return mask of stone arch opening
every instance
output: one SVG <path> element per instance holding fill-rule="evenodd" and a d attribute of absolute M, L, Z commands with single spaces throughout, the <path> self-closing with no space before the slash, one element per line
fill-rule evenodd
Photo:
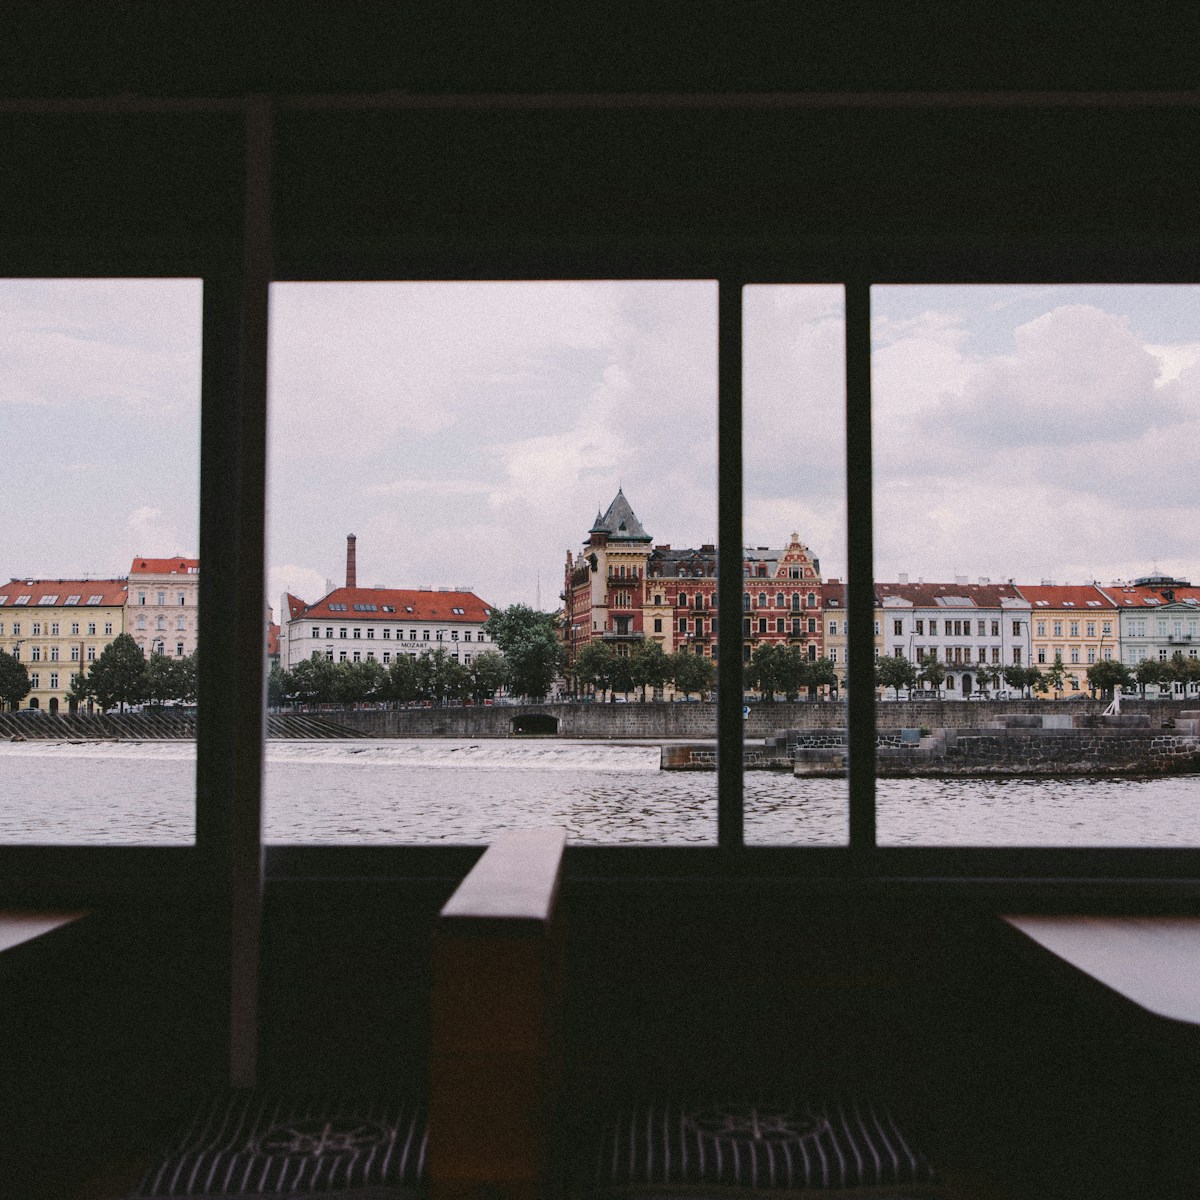
<path fill-rule="evenodd" d="M 513 735 L 538 736 L 557 736 L 559 728 L 559 722 L 557 718 L 549 714 L 543 713 L 528 713 L 512 717 L 511 727 Z"/>
<path fill-rule="evenodd" d="M 57 697 L 52 697 L 49 702 L 49 713 L 52 715 L 57 715 L 59 708 L 59 702 Z"/>

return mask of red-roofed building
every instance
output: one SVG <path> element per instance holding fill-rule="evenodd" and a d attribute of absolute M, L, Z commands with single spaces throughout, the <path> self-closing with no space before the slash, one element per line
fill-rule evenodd
<path fill-rule="evenodd" d="M 931 654 L 947 667 L 944 687 L 951 698 L 977 690 L 979 668 L 986 665 L 990 672 L 997 668 L 1030 664 L 1029 603 L 1013 584 L 969 583 L 960 580 L 953 583 L 875 583 L 884 654 L 907 658 L 915 664 Z"/>
<path fill-rule="evenodd" d="M 282 666 L 290 669 L 306 658 L 323 657 L 330 661 L 378 661 L 387 665 L 400 653 L 416 656 L 439 647 L 448 650 L 465 666 L 483 649 L 497 650 L 483 627 L 494 608 L 470 591 L 341 587 L 309 606 L 285 592 L 283 608 L 288 617 L 281 647 Z"/>
<path fill-rule="evenodd" d="M 114 638 L 124 631 L 128 581 L 119 579 L 15 579 L 0 587 L 0 648 L 25 664 L 33 688 L 21 705 L 54 713 L 67 709 L 67 696 L 79 671 L 79 665 L 95 661 Z"/>
<path fill-rule="evenodd" d="M 1064 689 L 1051 695 L 1068 698 L 1088 693 L 1087 668 L 1097 662 L 1119 658 L 1119 633 L 1115 603 L 1096 585 L 1020 584 L 1019 591 L 1030 603 L 1031 637 L 1033 664 L 1043 671 L 1053 667 L 1057 657 L 1064 666 Z"/>
<path fill-rule="evenodd" d="M 190 655 L 196 651 L 198 632 L 199 560 L 182 556 L 167 558 L 149 558 L 136 555 L 130 568 L 126 628 L 147 656 L 156 653 L 176 658 Z"/>
<path fill-rule="evenodd" d="M 1177 653 L 1188 659 L 1200 656 L 1200 589 L 1185 581 L 1152 576 L 1153 581 L 1140 579 L 1131 584 L 1116 584 L 1102 589 L 1118 610 L 1121 660 L 1132 669 L 1145 660 L 1170 661 Z M 1185 692 L 1182 683 L 1170 685 L 1176 695 L 1183 696 Z M 1185 694 L 1195 696 L 1200 690 L 1193 683 Z"/>

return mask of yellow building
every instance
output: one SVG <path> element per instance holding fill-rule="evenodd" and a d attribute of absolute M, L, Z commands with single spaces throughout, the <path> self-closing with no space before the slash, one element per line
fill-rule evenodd
<path fill-rule="evenodd" d="M 1067 699 L 1089 695 L 1087 668 L 1100 660 L 1119 660 L 1118 623 L 1119 615 L 1116 604 L 1096 585 L 1042 585 L 1019 585 L 1020 594 L 1030 603 L 1031 649 L 1032 665 L 1045 673 L 1053 668 L 1056 658 L 1061 659 L 1064 671 L 1063 686 L 1045 693 L 1048 698 Z"/>
<path fill-rule="evenodd" d="M 68 709 L 67 695 L 82 665 L 96 660 L 112 640 L 123 631 L 128 585 L 125 579 L 79 580 L 15 579 L 0 587 L 0 649 L 16 657 L 26 667 L 32 687 L 20 706 L 55 713 Z"/>

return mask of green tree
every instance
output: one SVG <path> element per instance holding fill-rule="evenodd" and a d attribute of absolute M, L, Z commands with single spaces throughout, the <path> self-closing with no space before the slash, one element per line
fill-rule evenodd
<path fill-rule="evenodd" d="M 992 668 L 981 662 L 977 667 L 975 674 L 978 691 L 984 695 L 988 695 L 992 685 L 1000 679 L 1001 675 L 999 668 Z"/>
<path fill-rule="evenodd" d="M 293 686 L 293 681 L 289 673 L 277 663 L 271 666 L 268 676 L 267 684 L 268 706 L 272 709 L 282 708 L 287 701 Z"/>
<path fill-rule="evenodd" d="M 155 653 L 150 656 L 146 663 L 145 672 L 145 700 L 156 708 L 161 708 L 166 702 L 177 700 L 180 687 L 179 672 L 176 665 L 177 661 L 165 655 Z"/>
<path fill-rule="evenodd" d="M 507 664 L 503 655 L 494 651 L 484 651 L 474 657 L 469 668 L 472 695 L 476 702 L 491 698 L 505 685 L 508 673 Z"/>
<path fill-rule="evenodd" d="M 127 705 L 139 705 L 147 698 L 147 664 L 143 651 L 128 633 L 117 636 L 105 649 L 92 666 L 88 678 L 88 692 L 104 712 L 116 706 L 122 713 Z"/>
<path fill-rule="evenodd" d="M 779 665 L 779 650 L 771 643 L 761 643 L 753 650 L 750 661 L 745 668 L 745 682 L 748 687 L 758 691 L 764 703 L 774 703 L 774 692 L 779 689 L 778 669 Z"/>
<path fill-rule="evenodd" d="M 382 697 L 387 681 L 387 671 L 377 660 L 369 659 L 356 662 L 340 662 L 336 664 L 332 698 L 334 702 L 347 706 L 368 702 Z"/>
<path fill-rule="evenodd" d="M 716 676 L 716 665 L 709 657 L 683 652 L 676 652 L 666 657 L 669 671 L 669 678 L 673 681 L 675 688 L 687 698 L 693 693 L 704 694 L 711 690 Z"/>
<path fill-rule="evenodd" d="M 1134 686 L 1134 678 L 1128 667 L 1119 661 L 1104 660 L 1088 667 L 1087 676 L 1089 687 L 1094 691 L 1099 691 L 1102 698 L 1112 700 L 1114 687 L 1130 688 Z"/>
<path fill-rule="evenodd" d="M 1169 668 L 1167 664 L 1153 659 L 1146 659 L 1136 664 L 1135 677 L 1140 689 L 1141 696 L 1144 698 L 1147 686 L 1162 686 L 1167 680 L 1169 676 Z"/>
<path fill-rule="evenodd" d="M 928 653 L 921 658 L 918 671 L 918 680 L 928 683 L 936 689 L 938 697 L 941 698 L 941 689 L 947 674 L 946 666 L 932 653 Z"/>
<path fill-rule="evenodd" d="M 908 689 L 909 698 L 918 678 L 917 667 L 906 658 L 895 656 L 884 656 L 877 662 L 875 673 L 876 685 L 885 688 L 891 687 L 894 691 L 896 698 L 900 699 L 900 688 Z M 923 660 L 922 667 L 926 665 Z"/>
<path fill-rule="evenodd" d="M 415 656 L 404 653 L 398 653 L 388 669 L 388 676 L 385 693 L 387 699 L 394 704 L 406 704 L 418 698 L 417 668 Z"/>
<path fill-rule="evenodd" d="M 419 695 L 424 699 L 428 699 L 440 706 L 452 700 L 461 700 L 469 696 L 471 683 L 470 676 L 465 667 L 444 647 L 439 647 L 431 651 L 424 652 L 416 661 L 416 684 Z"/>
<path fill-rule="evenodd" d="M 189 655 L 175 660 L 175 679 L 176 693 L 174 698 L 183 704 L 195 704 L 197 696 L 198 650 Z"/>
<path fill-rule="evenodd" d="M 316 657 L 300 661 L 291 672 L 294 692 L 298 700 L 305 705 L 329 704 L 333 701 L 336 676 L 336 665 L 322 657 Z"/>
<path fill-rule="evenodd" d="M 19 708 L 21 700 L 27 696 L 31 689 L 28 673 L 25 665 L 12 655 L 0 649 L 0 700 L 7 704 L 14 710 Z"/>
<path fill-rule="evenodd" d="M 1044 681 L 1046 690 L 1053 690 L 1056 696 L 1064 690 L 1065 680 L 1065 667 L 1060 654 L 1056 654 L 1053 664 L 1045 672 Z"/>
<path fill-rule="evenodd" d="M 641 688 L 641 699 L 644 703 L 647 698 L 647 689 L 660 689 L 667 680 L 669 669 L 665 655 L 657 641 L 647 640 L 635 646 L 629 655 L 633 686 Z"/>
<path fill-rule="evenodd" d="M 564 659 L 564 651 L 558 636 L 558 620 L 554 614 L 540 612 L 525 605 L 517 604 L 494 612 L 485 625 L 485 629 L 505 655 L 508 667 L 509 688 L 515 694 L 539 701 L 545 698 L 551 689 Z"/>
<path fill-rule="evenodd" d="M 610 688 L 614 654 L 608 645 L 597 639 L 584 644 L 576 656 L 574 668 L 575 687 L 599 689 L 602 695 Z"/>
<path fill-rule="evenodd" d="M 836 668 L 832 660 L 827 657 L 822 656 L 808 663 L 808 675 L 807 682 L 811 695 L 815 695 L 817 689 L 821 687 L 836 688 L 838 683 Z"/>
<path fill-rule="evenodd" d="M 1019 694 L 1023 695 L 1025 689 L 1029 684 L 1029 676 L 1026 668 L 1015 664 L 1011 664 L 1003 669 L 1002 676 L 1007 685 Z"/>
<path fill-rule="evenodd" d="M 610 701 L 617 692 L 627 695 L 635 686 L 631 659 L 630 655 L 617 652 L 613 655 L 609 670 L 609 677 Z"/>
<path fill-rule="evenodd" d="M 810 686 L 811 666 L 801 645 L 778 646 L 774 656 L 775 684 L 790 702 L 796 700 L 802 691 Z"/>

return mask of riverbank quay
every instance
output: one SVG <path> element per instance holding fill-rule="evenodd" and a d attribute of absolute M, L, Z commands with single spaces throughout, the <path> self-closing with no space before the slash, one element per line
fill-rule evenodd
<path fill-rule="evenodd" d="M 19 713 L 0 713 L 0 740 L 18 741 L 124 741 L 196 740 L 196 718 L 190 715 L 152 712 L 119 714 L 57 715 L 24 710 Z M 364 735 L 317 715 L 268 714 L 267 737 L 272 738 L 337 739 L 357 738 Z"/>
<path fill-rule="evenodd" d="M 984 728 L 910 727 L 878 730 L 876 740 L 876 774 L 891 777 L 1109 775 L 1141 776 L 1200 772 L 1200 710 L 1183 710 L 1168 728 L 1153 726 L 1149 713 L 1097 714 L 1013 714 Z M 743 748 L 745 770 L 783 770 L 799 776 L 830 777 L 845 775 L 847 731 L 786 729 L 766 738 L 747 740 Z M 716 770 L 716 741 L 662 746 L 661 767 L 665 770 Z"/>

